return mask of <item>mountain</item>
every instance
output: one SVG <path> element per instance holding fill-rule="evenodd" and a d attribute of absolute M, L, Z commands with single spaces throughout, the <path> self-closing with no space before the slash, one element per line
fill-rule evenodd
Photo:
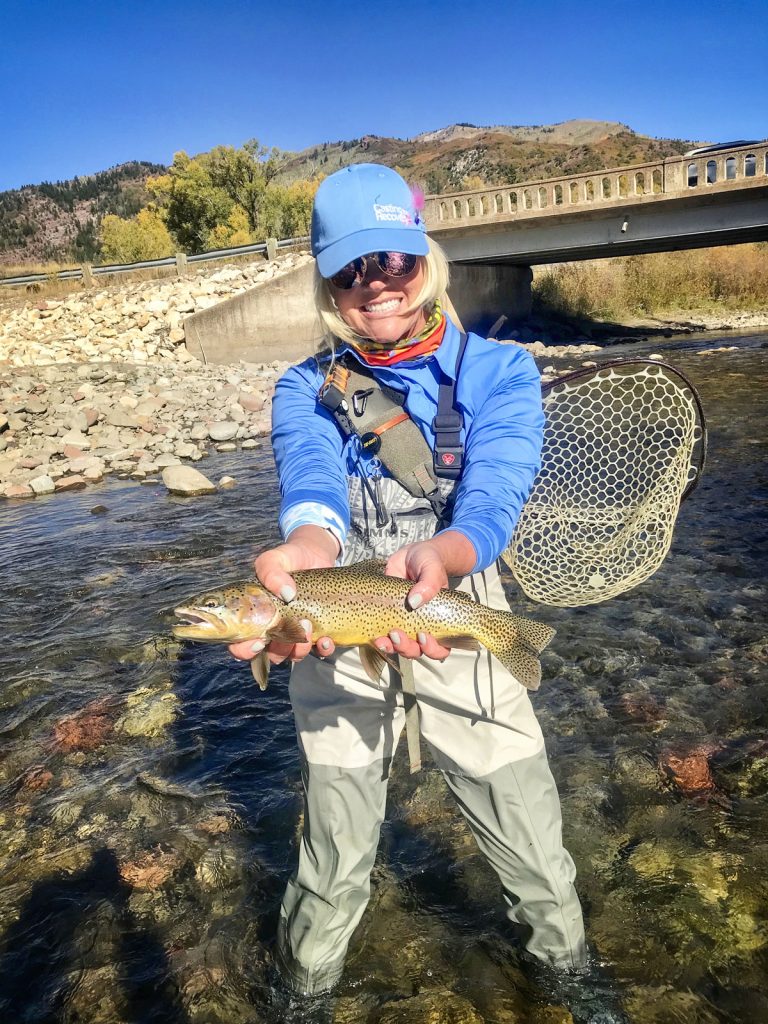
<path fill-rule="evenodd" d="M 376 162 L 395 167 L 410 181 L 420 184 L 426 193 L 449 192 L 463 188 L 526 181 L 620 166 L 682 153 L 692 145 L 688 140 L 656 139 L 636 133 L 625 124 L 604 121 L 572 120 L 557 124 L 522 126 L 456 124 L 405 139 L 368 135 L 361 138 L 321 143 L 297 153 L 283 153 L 277 180 L 286 183 L 330 173 L 351 163 Z M 57 260 L 98 261 L 98 224 L 108 212 L 124 217 L 132 216 L 150 200 L 144 187 L 147 177 L 167 171 L 164 166 L 136 161 L 69 181 L 43 184 L 0 193 L 0 264 Z"/>
<path fill-rule="evenodd" d="M 467 187 L 467 180 L 479 178 L 487 185 L 519 182 L 625 165 L 682 153 L 692 144 L 687 140 L 656 139 L 638 134 L 624 124 L 600 121 L 574 120 L 548 126 L 478 126 L 470 124 L 456 124 L 404 140 L 370 135 L 357 139 L 325 143 L 285 157 L 279 177 L 286 182 L 332 172 L 351 163 L 378 162 L 397 167 L 406 178 L 419 183 L 427 193 L 442 193 Z"/>
<path fill-rule="evenodd" d="M 0 193 L 0 264 L 70 260 L 81 262 L 93 261 L 98 255 L 98 225 L 103 215 L 112 213 L 124 217 L 133 216 L 150 201 L 144 185 L 149 176 L 164 173 L 167 169 L 162 165 L 133 160 L 107 170 L 61 182 L 46 182 Z"/>

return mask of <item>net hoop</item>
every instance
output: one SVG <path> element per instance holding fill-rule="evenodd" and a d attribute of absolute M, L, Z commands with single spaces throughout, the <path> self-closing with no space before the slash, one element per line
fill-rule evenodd
<path fill-rule="evenodd" d="M 542 386 L 545 421 L 541 466 L 504 558 L 525 594 L 535 601 L 564 608 L 603 602 L 638 585 L 657 571 L 668 553 L 680 504 L 697 486 L 706 461 L 707 435 L 702 403 L 695 387 L 681 371 L 658 359 L 622 359 L 567 374 Z"/>

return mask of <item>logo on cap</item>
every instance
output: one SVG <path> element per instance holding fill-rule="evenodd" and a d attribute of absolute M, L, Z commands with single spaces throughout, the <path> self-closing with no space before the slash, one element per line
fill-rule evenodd
<path fill-rule="evenodd" d="M 407 210 L 402 207 L 392 204 L 374 204 L 373 209 L 377 221 L 396 221 L 407 225 L 413 223 L 413 217 Z"/>

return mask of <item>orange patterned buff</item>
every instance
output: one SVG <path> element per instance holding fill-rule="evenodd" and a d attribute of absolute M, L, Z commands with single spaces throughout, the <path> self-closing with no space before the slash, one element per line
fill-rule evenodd
<path fill-rule="evenodd" d="M 390 366 L 401 362 L 431 356 L 442 343 L 446 327 L 446 319 L 439 303 L 436 303 L 432 313 L 424 329 L 417 337 L 396 343 L 394 347 L 384 347 L 368 340 L 357 342 L 353 346 L 368 366 Z"/>

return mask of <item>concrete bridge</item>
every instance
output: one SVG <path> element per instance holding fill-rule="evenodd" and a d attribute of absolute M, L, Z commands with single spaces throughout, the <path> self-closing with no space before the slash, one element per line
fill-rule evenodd
<path fill-rule="evenodd" d="M 464 328 L 486 333 L 499 316 L 522 317 L 530 313 L 532 265 L 763 240 L 768 240 L 768 141 L 755 145 L 570 176 L 426 198 L 424 214 L 429 233 L 444 248 L 451 263 L 450 302 Z M 314 351 L 322 335 L 312 302 L 312 267 L 307 266 L 188 318 L 184 323 L 188 349 L 204 361 L 223 363 L 241 359 L 256 361 L 300 359 Z"/>
<path fill-rule="evenodd" d="M 424 212 L 428 231 L 442 246 L 451 262 L 531 265 L 730 244 L 745 241 L 768 240 L 768 141 L 755 145 L 690 156 L 679 156 L 641 164 L 506 186 L 428 197 Z"/>

